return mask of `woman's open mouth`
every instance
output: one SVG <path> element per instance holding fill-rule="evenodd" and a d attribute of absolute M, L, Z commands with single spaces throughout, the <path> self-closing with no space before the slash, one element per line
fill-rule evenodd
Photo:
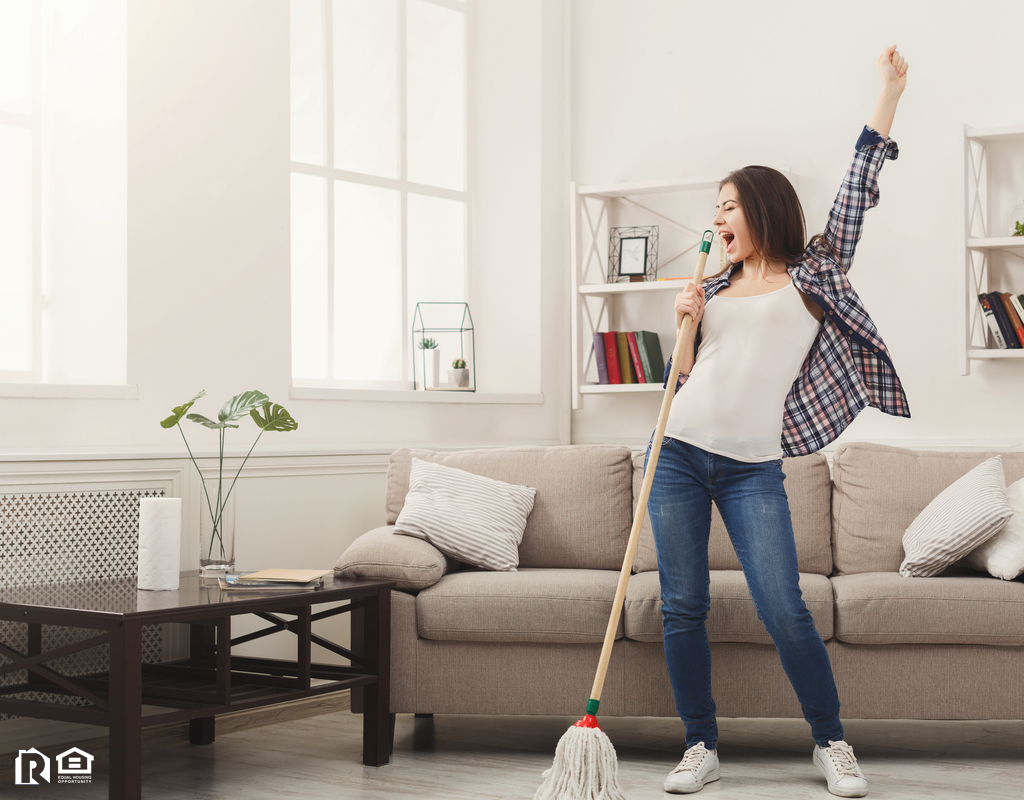
<path fill-rule="evenodd" d="M 720 235 L 722 239 L 726 245 L 726 252 L 729 253 L 734 243 L 734 238 L 733 234 L 729 233 L 721 233 Z"/>

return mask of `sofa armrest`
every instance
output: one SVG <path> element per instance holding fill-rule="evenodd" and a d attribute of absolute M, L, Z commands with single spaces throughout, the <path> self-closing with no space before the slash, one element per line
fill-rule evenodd
<path fill-rule="evenodd" d="M 374 529 L 358 537 L 341 555 L 334 568 L 334 572 L 341 577 L 386 580 L 396 580 L 398 590 L 420 590 L 435 584 L 442 576 L 459 568 L 460 563 L 446 556 L 426 540 L 394 533 L 394 525 Z"/>

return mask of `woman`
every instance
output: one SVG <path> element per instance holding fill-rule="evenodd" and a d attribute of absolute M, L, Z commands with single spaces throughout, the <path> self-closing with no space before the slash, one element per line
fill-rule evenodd
<path fill-rule="evenodd" d="M 855 155 L 830 214 L 826 230 L 804 247 L 804 216 L 794 189 L 780 172 L 757 166 L 739 169 L 722 181 L 714 224 L 726 248 L 729 266 L 697 287 L 690 283 L 675 301 L 677 328 L 688 313 L 694 320 L 647 507 L 657 546 L 666 657 L 677 709 L 686 726 L 687 753 L 663 784 L 666 791 L 688 794 L 719 778 L 715 705 L 711 695 L 710 653 L 705 623 L 709 605 L 708 545 L 712 499 L 720 510 L 758 612 L 774 642 L 815 740 L 813 762 L 826 778 L 829 791 L 840 796 L 865 796 L 868 785 L 844 736 L 839 714 L 840 704 L 826 649 L 801 596 L 791 516 L 783 484 L 782 457 L 812 453 L 834 439 L 867 404 L 897 416 L 909 416 L 906 398 L 882 340 L 847 279 L 865 211 L 878 203 L 877 176 L 885 160 L 898 157 L 897 145 L 888 137 L 898 101 L 905 87 L 908 64 L 893 45 L 876 62 L 883 86 L 872 117 L 857 142 Z"/>

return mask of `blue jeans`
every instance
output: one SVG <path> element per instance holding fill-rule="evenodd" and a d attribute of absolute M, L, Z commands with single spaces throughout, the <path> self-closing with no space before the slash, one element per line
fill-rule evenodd
<path fill-rule="evenodd" d="M 799 590 L 796 549 L 781 460 L 747 464 L 668 437 L 664 438 L 647 507 L 656 543 L 662 604 L 665 655 L 678 713 L 685 723 L 687 748 L 702 740 L 709 750 L 717 746 L 718 732 L 711 689 L 711 657 L 705 622 L 710 605 L 708 548 L 712 499 L 718 507 L 741 565 L 758 614 L 780 654 L 782 666 L 795 691 L 816 743 L 822 746 L 843 739 L 838 696 L 827 652 Z"/>

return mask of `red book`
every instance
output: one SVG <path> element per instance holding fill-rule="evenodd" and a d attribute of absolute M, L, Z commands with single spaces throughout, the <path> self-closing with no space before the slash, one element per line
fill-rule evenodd
<path fill-rule="evenodd" d="M 613 332 L 604 332 L 604 338 L 606 354 L 606 358 L 610 384 L 622 384 L 622 378 L 619 363 L 617 340 L 617 333 Z"/>
<path fill-rule="evenodd" d="M 646 380 L 634 332 L 626 332 L 629 351 L 637 377 L 638 383 L 646 383 Z"/>
<path fill-rule="evenodd" d="M 1011 326 L 1022 347 L 1024 347 L 1024 325 L 1018 315 L 1012 303 L 1011 296 L 1008 292 L 1001 292 L 1000 297 Z"/>

